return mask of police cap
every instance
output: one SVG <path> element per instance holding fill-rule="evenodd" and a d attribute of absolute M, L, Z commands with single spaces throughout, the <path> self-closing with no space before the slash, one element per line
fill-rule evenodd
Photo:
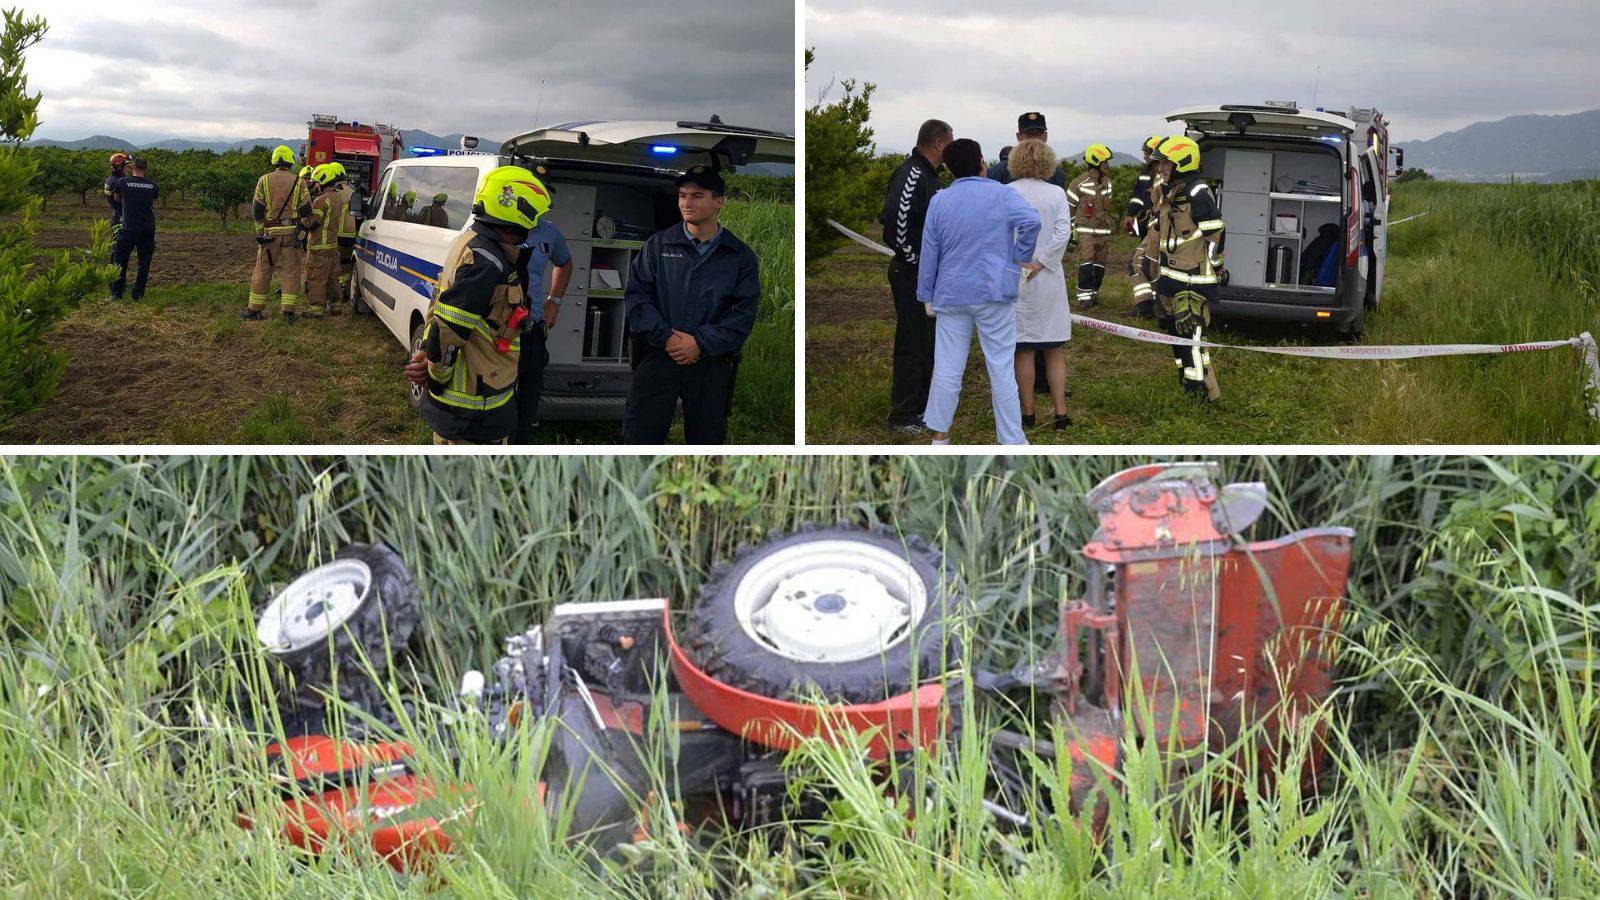
<path fill-rule="evenodd" d="M 1046 120 L 1042 112 L 1027 112 L 1018 117 L 1018 133 L 1024 133 L 1036 130 L 1040 131 L 1047 130 Z"/>
<path fill-rule="evenodd" d="M 722 196 L 725 192 L 725 181 L 719 172 L 709 167 L 702 165 L 696 165 L 689 168 L 675 180 L 675 186 L 680 187 L 686 184 L 692 184 L 712 191 L 715 196 Z"/>

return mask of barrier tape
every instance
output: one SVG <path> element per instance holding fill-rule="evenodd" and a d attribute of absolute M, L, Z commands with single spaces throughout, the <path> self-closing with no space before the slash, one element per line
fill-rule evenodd
<path fill-rule="evenodd" d="M 1432 210 L 1425 210 L 1423 211 L 1401 219 L 1393 221 L 1389 223 L 1390 227 L 1410 221 L 1419 218 L 1428 214 Z"/>
<path fill-rule="evenodd" d="M 1296 346 L 1283 347 L 1224 344 L 1181 337 L 1137 327 L 1090 318 L 1076 313 L 1070 313 L 1073 323 L 1101 332 L 1143 342 L 1170 345 L 1195 346 L 1211 349 L 1240 350 L 1299 357 L 1386 360 L 1461 355 L 1522 353 L 1570 347 L 1578 349 L 1588 374 L 1584 391 L 1587 413 L 1591 418 L 1600 419 L 1600 351 L 1593 336 L 1587 331 L 1568 339 L 1526 342 L 1511 344 L 1451 344 Z M 828 218 L 830 225 L 860 245 L 888 256 L 895 255 L 892 250 Z"/>

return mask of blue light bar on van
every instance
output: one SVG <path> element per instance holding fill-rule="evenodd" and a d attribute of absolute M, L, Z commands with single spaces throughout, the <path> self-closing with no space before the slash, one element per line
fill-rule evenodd
<path fill-rule="evenodd" d="M 672 145 L 652 145 L 650 152 L 661 155 L 672 155 L 677 153 L 679 148 Z"/>
<path fill-rule="evenodd" d="M 444 151 L 439 148 L 420 146 L 409 148 L 409 152 L 414 156 L 434 156 L 442 154 Z"/>

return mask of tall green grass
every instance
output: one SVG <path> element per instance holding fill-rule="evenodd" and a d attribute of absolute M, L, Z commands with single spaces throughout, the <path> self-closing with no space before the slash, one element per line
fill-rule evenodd
<path fill-rule="evenodd" d="M 1225 459 L 1229 478 L 1266 480 L 1273 501 L 1260 530 L 1269 534 L 1309 524 L 1347 524 L 1357 532 L 1337 695 L 1289 738 L 1284 762 L 1214 757 L 1181 761 L 1130 738 L 1121 771 L 1103 774 L 1104 830 L 1047 806 L 1069 773 L 1041 759 L 1032 835 L 1004 834 L 982 812 L 984 735 L 999 723 L 985 708 L 969 707 L 961 743 L 900 764 L 918 799 L 885 800 L 873 773 L 851 749 L 808 745 L 790 760 L 796 778 L 834 798 L 821 818 L 753 837 L 653 828 L 651 841 L 602 861 L 528 804 L 544 732 L 529 730 L 515 754 L 489 740 L 481 721 L 422 703 L 401 724 L 427 772 L 446 778 L 457 764 L 482 802 L 471 819 L 451 824 L 461 851 L 431 876 L 398 877 L 361 849 L 310 859 L 290 851 L 269 833 L 279 811 L 240 715 L 257 718 L 278 677 L 253 649 L 251 611 L 277 586 L 350 540 L 389 539 L 415 570 L 427 604 L 408 691 L 442 701 L 464 666 L 487 667 L 505 634 L 539 619 L 555 602 L 641 596 L 684 598 L 739 544 L 807 521 L 883 523 L 928 537 L 956 566 L 972 602 L 968 642 L 976 664 L 999 669 L 1052 648 L 1057 603 L 1084 590 L 1079 548 L 1094 527 L 1081 502 L 1086 488 L 1132 460 L 1109 458 L 462 458 L 458 457 L 19 458 L 0 463 L 0 887 L 24 896 L 249 896 L 443 893 L 470 896 L 668 895 L 963 896 L 1596 896 L 1600 891 L 1600 540 L 1600 463 L 1593 459 L 1397 457 Z M 1284 776 L 1317 741 L 1312 724 L 1325 725 L 1329 777 L 1310 787 Z M 673 822 L 670 784 L 662 782 L 651 820 Z M 263 827 L 240 830 L 237 813 L 255 815 Z"/>
<path fill-rule="evenodd" d="M 737 371 L 729 438 L 734 443 L 789 444 L 794 442 L 795 412 L 795 377 L 794 206 L 787 204 L 730 200 L 724 207 L 723 223 L 754 250 L 760 261 L 761 296 L 757 324 L 743 348 L 743 358 Z"/>

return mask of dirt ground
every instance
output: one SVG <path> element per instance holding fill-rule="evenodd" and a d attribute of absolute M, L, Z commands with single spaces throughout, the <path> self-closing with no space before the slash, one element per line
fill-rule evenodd
<path fill-rule="evenodd" d="M 149 285 L 225 281 L 246 282 L 251 276 L 256 246 L 252 235 L 229 233 L 224 234 L 174 230 L 164 232 L 158 229 Z M 43 227 L 37 231 L 37 246 L 44 250 L 81 248 L 88 239 L 87 229 L 80 227 Z"/>

